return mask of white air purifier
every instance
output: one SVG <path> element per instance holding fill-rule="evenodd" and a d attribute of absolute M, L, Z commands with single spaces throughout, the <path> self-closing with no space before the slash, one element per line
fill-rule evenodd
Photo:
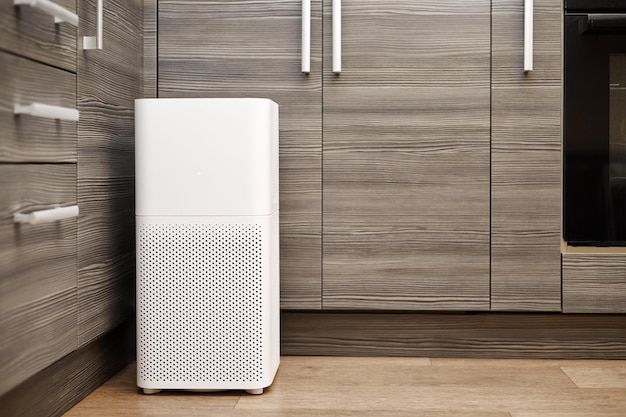
<path fill-rule="evenodd" d="M 244 390 L 257 395 L 272 383 L 280 361 L 279 265 L 278 104 L 266 99 L 193 99 L 136 99 L 136 224 L 137 246 L 137 384 L 148 395 L 164 389 L 189 390 Z"/>

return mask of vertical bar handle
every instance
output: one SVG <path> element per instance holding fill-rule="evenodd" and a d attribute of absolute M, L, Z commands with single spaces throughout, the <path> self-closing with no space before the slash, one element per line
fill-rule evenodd
<path fill-rule="evenodd" d="M 17 6 L 26 5 L 40 10 L 45 13 L 54 17 L 55 18 L 54 23 L 59 23 L 66 22 L 78 27 L 79 19 L 78 15 L 50 0 L 14 0 L 12 5 Z"/>
<path fill-rule="evenodd" d="M 53 222 L 70 218 L 77 217 L 79 214 L 79 209 L 77 205 L 66 207 L 57 207 L 50 209 L 35 211 L 27 214 L 21 213 L 14 213 L 14 223 L 28 223 L 34 225 Z"/>
<path fill-rule="evenodd" d="M 37 117 L 70 121 L 79 121 L 79 111 L 75 109 L 58 106 L 54 106 L 40 103 L 33 103 L 26 105 L 14 104 L 14 114 L 18 115 L 20 114 L 24 114 Z"/>
<path fill-rule="evenodd" d="M 533 18 L 534 11 L 533 4 L 533 0 L 524 0 L 524 46 L 524 72 L 527 73 L 533 70 Z"/>
<path fill-rule="evenodd" d="M 83 36 L 83 49 L 86 50 L 96 49 L 100 50 L 103 49 L 103 0 L 97 0 L 96 9 L 96 36 Z"/>
<path fill-rule="evenodd" d="M 342 56 L 341 47 L 341 0 L 332 0 L 332 27 L 333 29 L 332 33 L 333 39 L 332 38 L 333 50 L 333 72 L 337 74 L 341 73 L 342 68 L 341 60 Z"/>
<path fill-rule="evenodd" d="M 311 0 L 302 0 L 302 46 L 301 69 L 302 73 L 310 74 L 310 52 L 311 30 Z"/>

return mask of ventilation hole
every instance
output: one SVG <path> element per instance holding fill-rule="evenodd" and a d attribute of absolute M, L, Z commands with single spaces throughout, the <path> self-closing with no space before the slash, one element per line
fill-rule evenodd
<path fill-rule="evenodd" d="M 139 371 L 142 380 L 156 382 L 256 382 L 262 379 L 262 241 L 262 226 L 252 224 L 146 224 L 139 227 L 138 263 L 140 279 L 138 287 L 139 303 Z"/>

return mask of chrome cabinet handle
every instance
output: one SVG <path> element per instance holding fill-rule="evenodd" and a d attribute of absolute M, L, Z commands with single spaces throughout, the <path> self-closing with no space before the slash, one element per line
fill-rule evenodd
<path fill-rule="evenodd" d="M 66 207 L 57 207 L 50 209 L 40 210 L 25 214 L 26 213 L 14 213 L 14 222 L 22 224 L 26 223 L 34 225 L 48 223 L 75 217 L 79 216 L 79 209 L 77 205 Z"/>
<path fill-rule="evenodd" d="M 525 0 L 524 9 L 525 7 L 524 16 L 524 72 L 527 73 L 534 70 L 533 69 L 533 0 Z"/>
<path fill-rule="evenodd" d="M 341 73 L 342 68 L 341 59 L 341 14 L 341 0 L 333 0 L 332 5 L 332 26 L 333 32 L 332 30 L 333 42 L 332 40 L 333 48 L 333 72 L 337 74 Z"/>
<path fill-rule="evenodd" d="M 38 9 L 47 14 L 51 15 L 55 18 L 54 22 L 57 23 L 66 22 L 78 27 L 79 19 L 78 15 L 50 0 L 14 0 L 13 2 L 14 6 L 19 6 L 26 5 Z"/>
<path fill-rule="evenodd" d="M 96 9 L 96 36 L 83 36 L 83 49 L 86 50 L 98 49 L 99 50 L 103 49 L 103 0 L 97 0 Z"/>
<path fill-rule="evenodd" d="M 301 70 L 303 73 L 310 74 L 310 49 L 311 27 L 311 0 L 302 0 L 302 45 Z"/>
<path fill-rule="evenodd" d="M 75 109 L 58 106 L 54 106 L 40 103 L 32 103 L 27 105 L 14 104 L 14 114 L 18 115 L 20 114 L 24 114 L 37 117 L 70 121 L 79 121 L 79 111 Z"/>

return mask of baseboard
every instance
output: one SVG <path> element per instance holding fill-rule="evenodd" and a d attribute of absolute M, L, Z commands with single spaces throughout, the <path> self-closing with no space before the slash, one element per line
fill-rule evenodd
<path fill-rule="evenodd" d="M 135 321 L 133 317 L 127 320 L 116 328 L 89 344 L 73 352 L 27 380 L 0 397 L 0 415 L 13 417 L 47 417 L 60 416 L 129 363 L 135 356 Z"/>
<path fill-rule="evenodd" d="M 626 315 L 490 313 L 410 314 L 330 312 L 299 312 L 283 311 L 281 349 L 283 355 L 388 356 L 454 357 L 473 358 L 540 358 L 563 359 L 626 359 Z"/>

